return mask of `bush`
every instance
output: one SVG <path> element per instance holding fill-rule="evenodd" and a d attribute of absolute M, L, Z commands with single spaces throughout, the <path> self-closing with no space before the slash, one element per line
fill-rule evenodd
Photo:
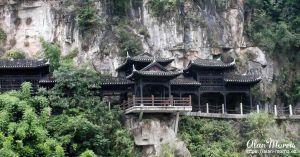
<path fill-rule="evenodd" d="M 77 11 L 77 17 L 76 19 L 78 23 L 80 31 L 87 31 L 91 30 L 97 26 L 99 20 L 97 16 L 97 11 L 93 3 L 93 1 L 89 0 L 87 1 L 82 3 L 79 7 Z"/>
<path fill-rule="evenodd" d="M 117 17 L 122 17 L 127 16 L 128 11 L 130 8 L 130 0 L 112 0 L 114 5 L 113 8 L 114 15 L 119 16 Z"/>
<path fill-rule="evenodd" d="M 18 50 L 11 50 L 7 52 L 4 54 L 5 55 L 0 58 L 4 59 L 25 59 L 25 54 L 22 52 Z"/>
<path fill-rule="evenodd" d="M 2 42 L 6 41 L 7 37 L 6 33 L 1 27 L 0 30 L 0 42 L 4 43 Z"/>
<path fill-rule="evenodd" d="M 42 46 L 44 54 L 45 59 L 49 60 L 50 64 L 50 70 L 53 71 L 56 69 L 58 69 L 60 65 L 60 54 L 61 56 L 60 46 L 58 44 L 54 43 L 50 43 L 46 41 L 43 39 L 41 39 Z"/>
<path fill-rule="evenodd" d="M 135 55 L 140 53 L 144 51 L 143 50 L 142 44 L 138 36 L 128 31 L 123 28 L 122 27 L 118 33 L 119 39 L 119 41 L 121 45 L 121 56 L 126 56 L 127 51 L 128 52 L 132 55 Z"/>
<path fill-rule="evenodd" d="M 155 17 L 168 17 L 172 15 L 172 14 L 176 9 L 176 0 L 152 0 L 148 2 L 149 7 L 151 11 L 151 14 Z"/>
<path fill-rule="evenodd" d="M 204 119 L 189 117 L 184 117 L 181 121 L 180 126 L 180 130 L 181 138 L 185 141 L 192 156 L 201 156 L 205 157 L 212 156 L 217 156 L 230 157 L 238 155 L 238 147 L 240 143 L 238 134 L 238 130 L 235 129 L 232 121 L 213 120 L 209 119 Z"/>

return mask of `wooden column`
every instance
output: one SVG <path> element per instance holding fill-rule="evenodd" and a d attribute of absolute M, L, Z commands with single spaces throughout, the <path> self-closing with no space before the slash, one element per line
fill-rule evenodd
<path fill-rule="evenodd" d="M 206 105 L 206 113 L 209 113 L 209 106 L 207 102 Z"/>
<path fill-rule="evenodd" d="M 224 113 L 227 113 L 227 93 L 225 92 L 221 93 L 223 94 L 224 104 Z"/>
<path fill-rule="evenodd" d="M 249 93 L 250 105 L 250 111 L 251 113 L 252 105 L 252 98 L 251 91 L 249 89 Z"/>
<path fill-rule="evenodd" d="M 179 115 L 179 112 L 177 112 L 176 115 L 175 128 L 174 130 L 175 134 L 176 136 L 178 131 Z"/>
<path fill-rule="evenodd" d="M 171 87 L 170 83 L 168 83 L 169 91 L 169 97 L 171 97 Z"/>
<path fill-rule="evenodd" d="M 154 96 L 152 95 L 151 94 L 152 106 L 154 106 Z"/>
<path fill-rule="evenodd" d="M 201 112 L 201 97 L 200 88 L 198 88 L 198 112 Z"/>
<path fill-rule="evenodd" d="M 141 104 L 143 104 L 143 83 L 141 79 L 140 81 L 140 94 Z"/>
<path fill-rule="evenodd" d="M 172 94 L 169 98 L 170 102 L 170 106 L 173 106 L 173 98 Z"/>

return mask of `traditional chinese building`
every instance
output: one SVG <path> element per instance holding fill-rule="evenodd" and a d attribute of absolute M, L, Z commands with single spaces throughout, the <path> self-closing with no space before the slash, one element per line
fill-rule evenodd
<path fill-rule="evenodd" d="M 219 112 L 225 106 L 223 110 L 229 113 L 239 112 L 239 104 L 243 103 L 245 107 L 245 111 L 252 106 L 252 100 L 250 91 L 251 87 L 261 80 L 260 75 L 251 73 L 241 74 L 236 72 L 235 60 L 231 58 L 224 60 L 200 59 L 192 60 L 184 70 L 168 70 L 168 65 L 173 62 L 173 59 L 155 57 L 148 53 L 145 53 L 132 57 L 128 55 L 124 63 L 117 68 L 118 76 L 102 78 L 101 92 L 102 96 L 106 96 L 119 95 L 121 101 L 127 105 L 127 113 L 136 112 L 184 112 L 192 110 L 194 112 L 206 112 L 208 109 L 210 113 Z M 160 105 L 161 109 L 158 108 Z"/>
<path fill-rule="evenodd" d="M 37 60 L 20 59 L 16 60 L 0 60 L 0 92 L 4 92 L 10 90 L 19 89 L 22 83 L 25 82 L 31 82 L 32 84 L 33 90 L 35 90 L 40 86 L 46 87 L 50 87 L 53 86 L 54 81 L 50 78 L 49 73 L 49 64 L 41 60 Z"/>

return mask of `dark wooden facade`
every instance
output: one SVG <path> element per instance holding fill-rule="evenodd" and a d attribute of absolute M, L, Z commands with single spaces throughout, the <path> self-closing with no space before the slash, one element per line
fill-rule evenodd
<path fill-rule="evenodd" d="M 50 77 L 49 72 L 49 64 L 44 61 L 40 60 L 31 60 L 25 59 L 23 60 L 0 60 L 0 92 L 4 92 L 10 90 L 15 90 L 19 89 L 22 83 L 25 82 L 31 82 L 32 84 L 33 90 L 35 90 L 40 86 L 49 87 L 53 86 L 54 82 Z"/>
<path fill-rule="evenodd" d="M 192 96 L 192 101 L 193 111 L 196 112 L 200 111 L 205 113 L 207 104 L 211 106 L 211 112 L 219 112 L 223 103 L 225 106 L 225 112 L 232 113 L 238 110 L 238 103 L 242 103 L 248 107 L 252 107 L 252 100 L 250 91 L 251 87 L 258 83 L 261 79 L 259 74 L 249 73 L 243 75 L 236 72 L 235 59 L 230 58 L 225 61 L 221 59 L 217 60 L 207 59 L 198 59 L 191 61 L 186 68 L 180 71 L 170 71 L 167 67 L 174 59 L 155 57 L 148 53 L 144 53 L 134 57 L 127 56 L 126 60 L 120 67 L 116 69 L 118 73 L 117 77 L 103 79 L 101 88 L 103 96 L 108 95 L 121 95 L 121 102 L 130 99 L 134 96 L 142 98 L 145 97 L 149 98 L 151 96 L 163 98 L 176 97 L 180 98 Z"/>

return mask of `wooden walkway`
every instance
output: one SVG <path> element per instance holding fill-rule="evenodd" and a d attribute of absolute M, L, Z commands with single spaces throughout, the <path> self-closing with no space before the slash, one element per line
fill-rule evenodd
<path fill-rule="evenodd" d="M 213 118 L 230 119 L 243 119 L 248 117 L 250 115 L 248 114 L 229 114 L 223 113 L 225 114 L 219 113 L 209 113 L 193 112 L 189 112 L 185 113 L 181 113 L 181 115 L 190 116 L 200 117 L 207 118 Z M 293 119 L 291 120 L 296 119 L 294 120 L 299 119 L 300 119 L 300 115 L 281 115 L 275 116 L 274 114 L 274 118 L 277 119 Z"/>
<path fill-rule="evenodd" d="M 181 97 L 183 98 L 175 97 L 166 97 L 166 98 L 150 96 L 152 97 L 137 97 L 133 96 L 132 98 L 128 98 L 128 100 L 123 106 L 124 109 L 126 114 L 133 113 L 163 113 L 184 112 L 188 112 L 192 111 L 191 99 L 191 95 L 190 97 Z"/>

